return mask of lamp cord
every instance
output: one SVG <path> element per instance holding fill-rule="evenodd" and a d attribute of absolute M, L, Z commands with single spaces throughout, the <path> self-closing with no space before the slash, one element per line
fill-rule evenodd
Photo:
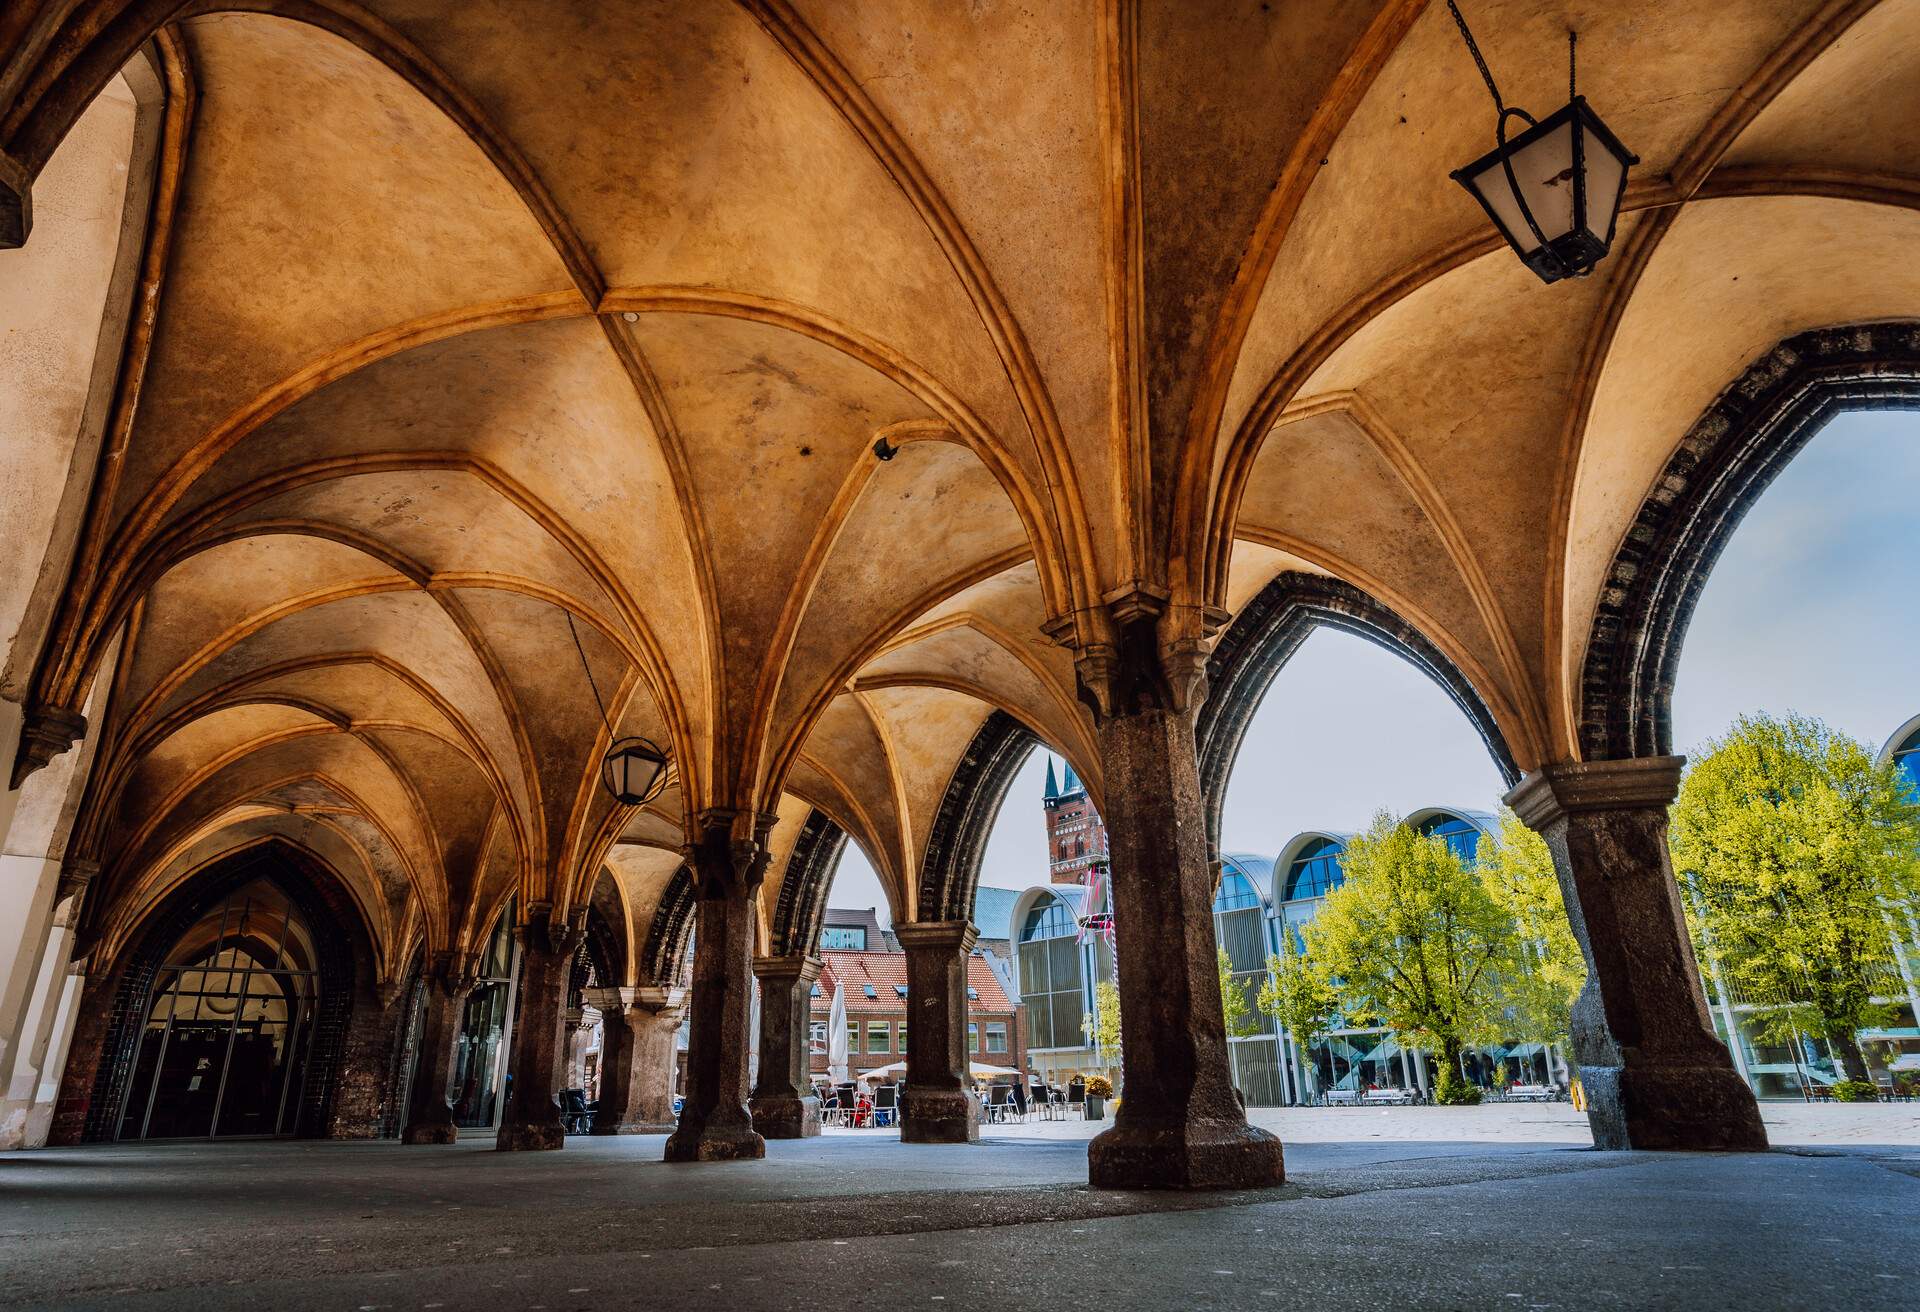
<path fill-rule="evenodd" d="M 564 612 L 574 644 L 578 653 L 597 707 L 611 741 L 613 732 L 603 703 L 597 690 L 597 684 L 592 675 L 590 663 L 586 657 L 574 623 L 573 615 L 570 610 Z"/>
<path fill-rule="evenodd" d="M 1455 0 L 1448 0 L 1448 7 L 1466 46 L 1480 73 L 1500 114 L 1504 116 L 1505 106 L 1492 74 Z"/>

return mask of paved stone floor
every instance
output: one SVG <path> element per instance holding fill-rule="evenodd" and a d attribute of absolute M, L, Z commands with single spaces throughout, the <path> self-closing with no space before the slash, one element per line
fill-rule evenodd
<path fill-rule="evenodd" d="M 1095 1193 L 1084 1186 L 1084 1122 L 994 1127 L 977 1147 L 904 1146 L 882 1131 L 772 1144 L 766 1162 L 666 1166 L 659 1137 L 571 1141 L 560 1154 L 497 1154 L 483 1141 L 442 1148 L 310 1142 L 89 1148 L 0 1155 L 0 1302 L 10 1306 L 149 1308 L 1021 1308 L 1640 1308 L 1911 1308 L 1920 1304 L 1920 1107 L 1820 1108 L 1767 1109 L 1780 1152 L 1718 1157 L 1592 1152 L 1567 1108 L 1398 1109 L 1258 1112 L 1289 1137 L 1290 1184 L 1272 1192 L 1198 1196 Z"/>

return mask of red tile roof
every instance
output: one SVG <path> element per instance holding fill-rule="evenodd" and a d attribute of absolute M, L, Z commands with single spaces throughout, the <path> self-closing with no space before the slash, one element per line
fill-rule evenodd
<path fill-rule="evenodd" d="M 829 951 L 821 953 L 824 963 L 819 980 L 820 995 L 812 1000 L 810 1011 L 829 1012 L 836 983 L 845 980 L 847 1014 L 905 1015 L 905 999 L 895 990 L 908 984 L 905 952 L 851 952 Z M 968 986 L 977 992 L 977 1000 L 968 1001 L 968 1012 L 1010 1013 L 1015 1009 L 983 955 L 976 952 L 968 957 Z M 872 985 L 876 997 L 865 997 L 864 987 Z"/>

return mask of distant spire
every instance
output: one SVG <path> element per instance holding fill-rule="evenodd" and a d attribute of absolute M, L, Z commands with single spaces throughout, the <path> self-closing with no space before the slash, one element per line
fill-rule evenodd
<path fill-rule="evenodd" d="M 1085 793 L 1084 787 L 1078 779 L 1070 762 L 1064 762 L 1064 782 L 1060 796 L 1067 797 Z"/>
<path fill-rule="evenodd" d="M 1047 774 L 1045 790 L 1042 800 L 1049 801 L 1057 800 L 1061 794 L 1057 784 L 1052 759 L 1049 755 L 1047 762 Z"/>

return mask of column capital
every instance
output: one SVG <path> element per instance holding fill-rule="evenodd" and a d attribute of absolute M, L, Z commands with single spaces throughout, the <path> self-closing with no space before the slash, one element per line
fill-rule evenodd
<path fill-rule="evenodd" d="M 427 977 L 449 996 L 457 1000 L 469 993 L 477 986 L 479 962 L 477 954 L 471 952 L 442 951 L 433 953 L 427 964 Z"/>
<path fill-rule="evenodd" d="M 102 865 L 97 861 L 69 855 L 63 861 L 56 894 L 56 901 L 63 901 L 83 894 L 100 871 Z"/>
<path fill-rule="evenodd" d="M 583 1000 L 608 1017 L 621 1016 L 634 1002 L 635 989 L 620 987 L 593 987 L 582 990 Z"/>
<path fill-rule="evenodd" d="M 1660 756 L 1589 762 L 1563 762 L 1545 766 L 1526 775 L 1503 799 L 1529 827 L 1540 830 L 1571 814 L 1665 808 L 1676 798 L 1685 756 Z"/>
<path fill-rule="evenodd" d="M 688 1001 L 689 990 L 678 986 L 644 986 L 630 990 L 622 990 L 622 994 L 631 993 L 631 1005 L 636 1012 L 657 1014 L 663 1016 L 668 1012 L 677 1013 L 683 1011 Z M 675 1019 L 676 1025 L 679 1018 L 676 1014 Z"/>
<path fill-rule="evenodd" d="M 818 978 L 823 965 L 821 958 L 806 955 L 797 954 L 777 957 L 754 957 L 751 964 L 754 977 L 764 980 L 789 980 L 797 984 L 810 983 Z"/>
<path fill-rule="evenodd" d="M 11 787 L 18 790 L 34 772 L 50 763 L 54 757 L 65 752 L 87 733 L 87 719 L 78 712 L 40 702 L 31 702 L 26 708 L 16 758 L 12 768 Z"/>
<path fill-rule="evenodd" d="M 695 880 L 696 891 L 702 896 L 711 896 L 729 885 L 750 888 L 762 880 L 770 854 L 767 840 L 779 817 L 775 813 L 726 808 L 707 808 L 696 816 L 697 839 L 686 850 L 686 858 Z"/>
<path fill-rule="evenodd" d="M 514 931 L 524 944 L 558 955 L 570 952 L 578 943 L 585 930 L 586 907 L 574 907 L 564 919 L 555 920 L 553 903 L 542 900 L 527 903 L 522 922 Z"/>
<path fill-rule="evenodd" d="M 969 920 L 947 921 L 917 922 L 895 925 L 893 931 L 903 948 L 909 951 L 920 948 L 933 949 L 945 948 L 970 953 L 978 939 L 978 930 Z"/>

